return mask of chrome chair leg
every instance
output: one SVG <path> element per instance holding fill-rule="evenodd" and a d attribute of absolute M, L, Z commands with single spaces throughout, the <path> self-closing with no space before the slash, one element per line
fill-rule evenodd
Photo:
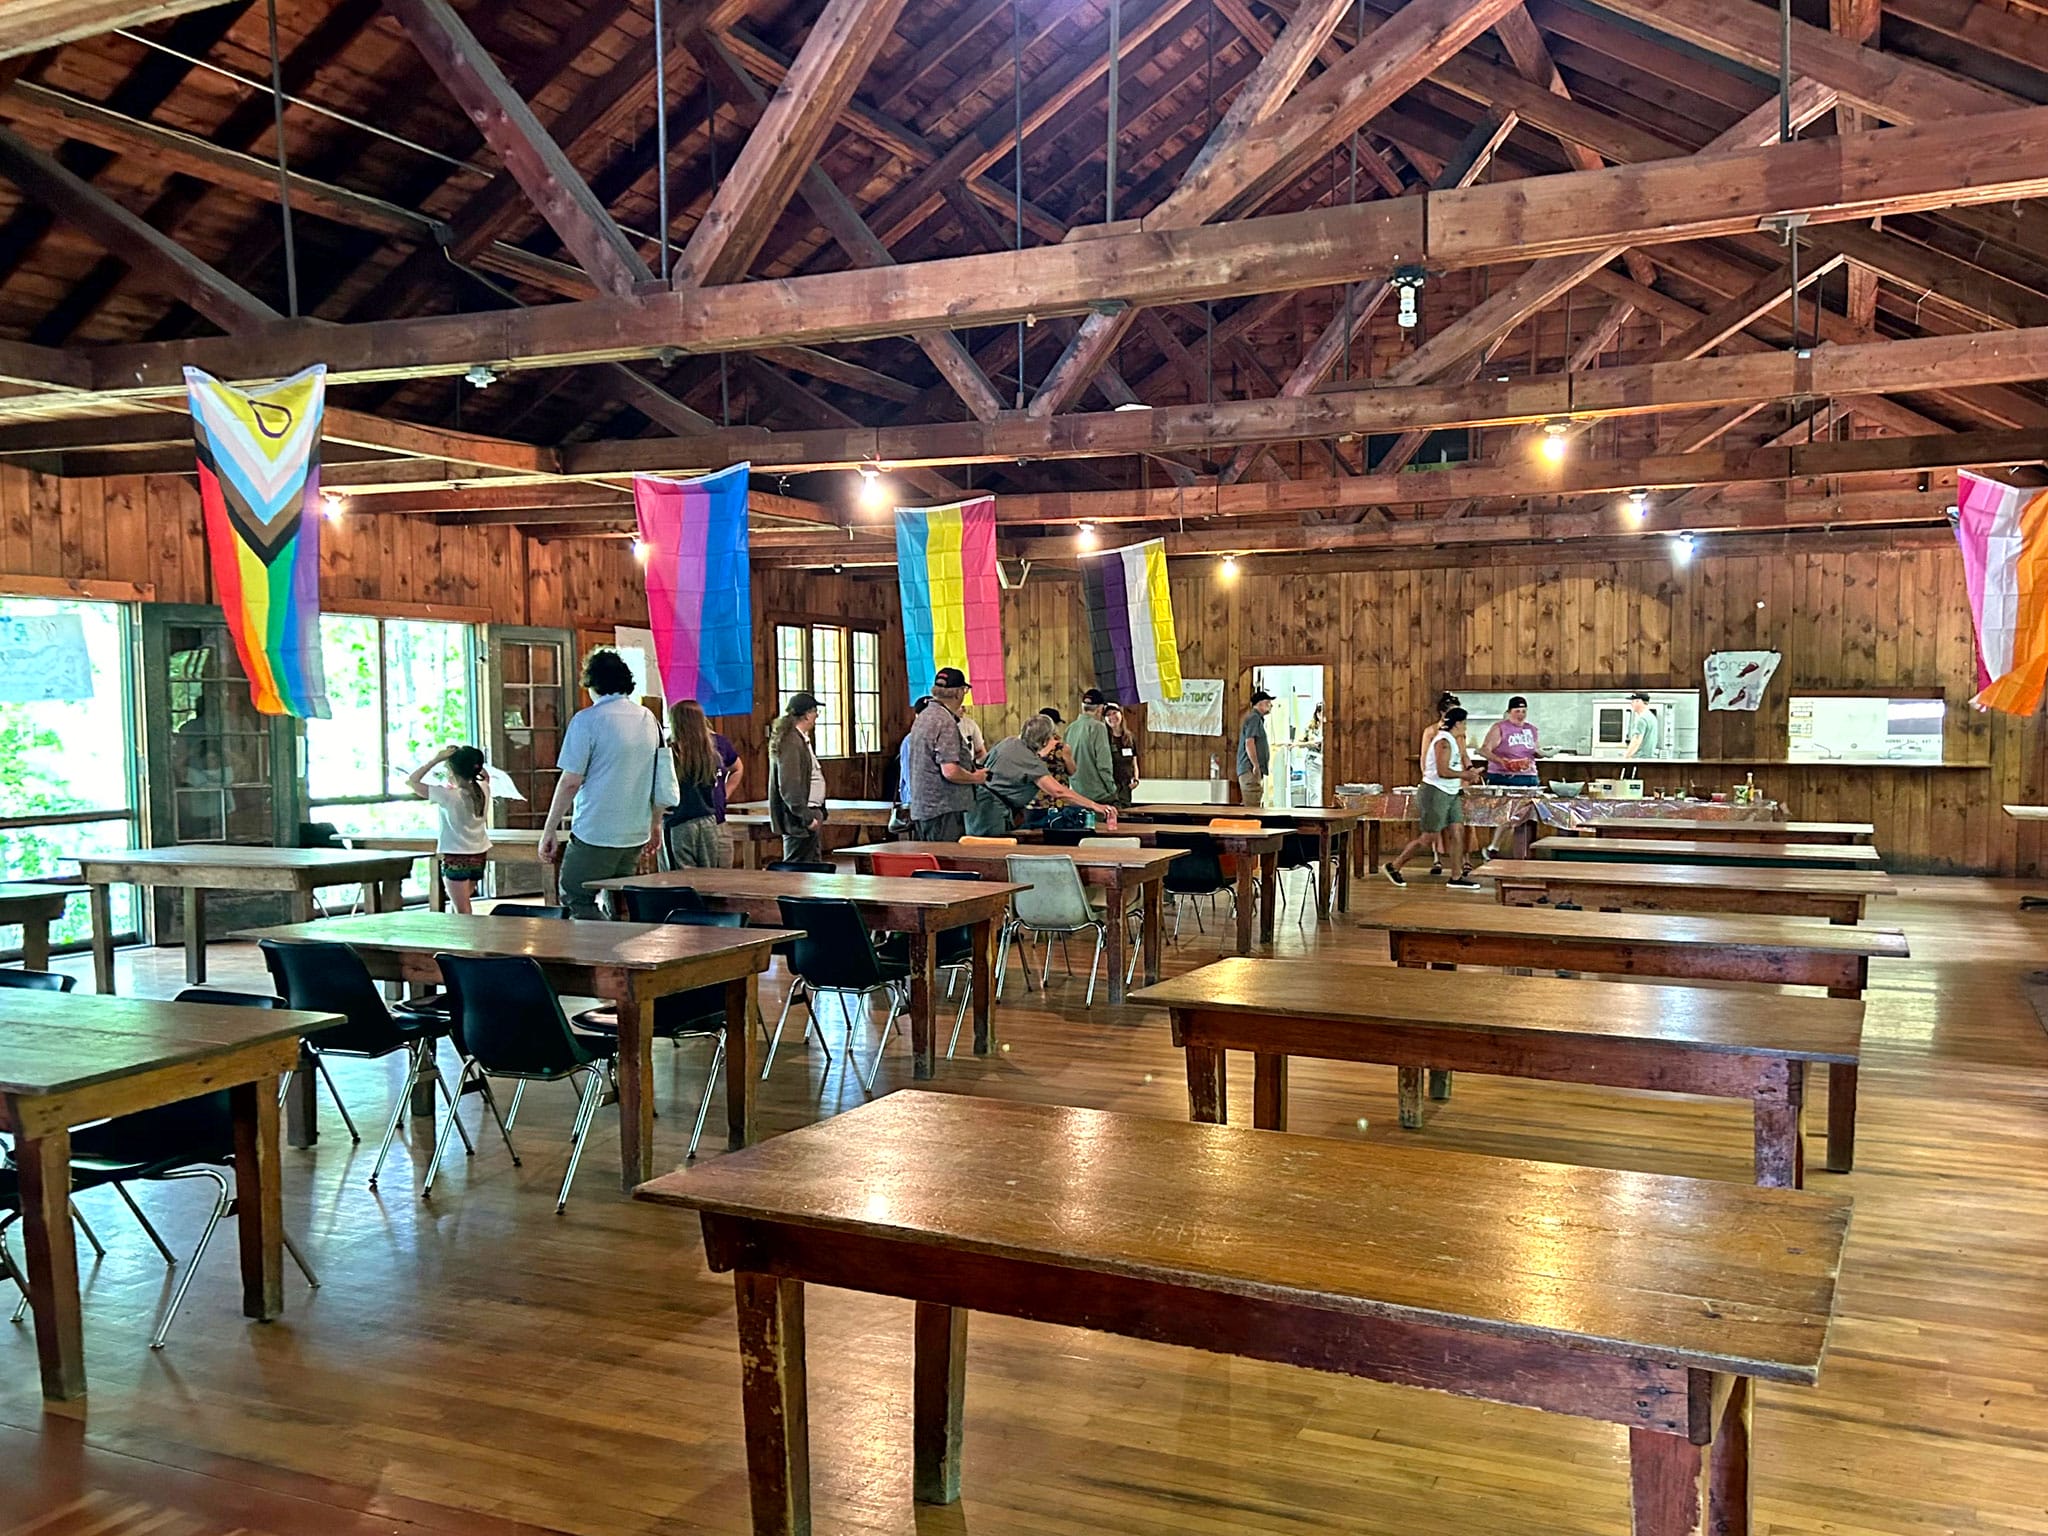
<path fill-rule="evenodd" d="M 312 1289 L 320 1288 L 321 1282 L 288 1230 L 281 1230 L 280 1235 L 283 1246 Z"/>
<path fill-rule="evenodd" d="M 316 1050 L 311 1053 L 314 1069 L 325 1086 L 334 1105 L 350 1135 L 352 1143 L 360 1144 L 361 1138 L 356 1126 L 320 1053 Z"/>
<path fill-rule="evenodd" d="M 1096 941 L 1084 1006 L 1091 1006 L 1101 962 L 1106 936 L 1106 926 L 1102 924 L 1094 924 Z"/>
<path fill-rule="evenodd" d="M 557 1215 L 564 1211 L 569 1193 L 598 1105 L 604 1094 L 608 1073 L 593 1069 L 588 1076 L 579 1108 L 569 1161 L 558 1195 Z"/>
<path fill-rule="evenodd" d="M 1049 981 L 1049 972 L 1053 943 L 1052 937 L 1047 935 L 1040 935 L 1044 950 L 1044 959 L 1040 981 L 1040 990 L 1044 991 Z"/>
<path fill-rule="evenodd" d="M 85 1236 L 96 1257 L 105 1258 L 105 1250 L 93 1229 L 73 1202 L 69 1205 L 71 1218 Z"/>
<path fill-rule="evenodd" d="M 872 1094 L 874 1082 L 878 1076 L 880 1064 L 899 1015 L 907 1011 L 907 998 L 901 993 L 892 988 L 885 991 L 890 1005 L 868 1074 L 867 1081 L 868 1092 Z"/>
<path fill-rule="evenodd" d="M 367 1188 L 376 1189 L 391 1145 L 410 1103 L 411 1096 L 419 1080 L 421 1063 L 418 1047 L 414 1045 L 407 1048 L 408 1067 L 381 1141 L 372 1172 L 367 1181 Z"/>
<path fill-rule="evenodd" d="M 509 1154 L 515 1166 L 520 1166 L 520 1161 L 510 1136 L 510 1120 L 499 1113 L 494 1093 L 490 1086 L 488 1075 L 480 1071 L 477 1074 L 477 1086 L 486 1109 L 499 1128 Z M 524 1086 L 523 1078 L 515 1085 L 515 1097 L 518 1089 Z M 465 1133 L 464 1138 L 466 1145 L 468 1140 Z"/>
<path fill-rule="evenodd" d="M 166 1179 L 187 1178 L 204 1178 L 212 1180 L 217 1187 L 216 1199 L 193 1254 L 187 1262 L 150 1341 L 150 1349 L 163 1348 L 173 1322 L 216 1228 L 231 1207 L 231 1188 L 227 1177 L 213 1169 L 177 1170 L 162 1176 Z"/>
<path fill-rule="evenodd" d="M 168 1266 L 175 1266 L 177 1258 L 129 1192 L 124 1181 L 113 1185 L 117 1193 L 127 1205 L 133 1215 L 162 1256 Z"/>
<path fill-rule="evenodd" d="M 515 1123 L 523 1097 L 525 1086 L 524 1079 L 515 1083 L 512 1099 L 503 1123 L 506 1128 Z"/>
<path fill-rule="evenodd" d="M 439 1069 L 437 1061 L 428 1061 L 426 1070 L 431 1071 L 434 1085 L 447 1105 L 447 1113 L 455 1122 L 454 1130 L 464 1144 L 467 1155 L 473 1157 L 475 1153 L 475 1147 L 466 1129 L 455 1114 L 456 1100 Z"/>
<path fill-rule="evenodd" d="M 726 1031 L 720 1030 L 712 1035 L 715 1045 L 707 1071 L 704 1089 L 686 1155 L 686 1161 L 694 1160 L 707 1120 L 712 1100 L 726 1056 Z"/>
<path fill-rule="evenodd" d="M 948 1060 L 954 1057 L 970 1004 L 973 1000 L 973 987 L 971 982 L 962 989 L 947 1053 Z"/>
<path fill-rule="evenodd" d="M 797 1001 L 798 983 L 793 981 L 768 1042 L 761 1078 L 765 1081 L 772 1068 L 787 1017 Z M 807 1017 L 814 1017 L 815 1011 L 807 997 L 806 1004 Z"/>
<path fill-rule="evenodd" d="M 467 1057 L 461 1063 L 455 1088 L 455 1100 L 439 1133 L 421 1190 L 422 1201 L 428 1199 L 442 1163 L 448 1141 L 459 1115 L 460 1096 L 467 1086 L 473 1066 Z"/>

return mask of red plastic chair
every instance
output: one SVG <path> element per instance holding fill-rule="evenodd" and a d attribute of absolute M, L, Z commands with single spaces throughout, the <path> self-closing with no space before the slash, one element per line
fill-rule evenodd
<path fill-rule="evenodd" d="M 941 867 L 937 858 L 929 853 L 877 853 L 870 856 L 870 869 L 875 876 L 908 878 L 920 871 L 938 871 Z"/>

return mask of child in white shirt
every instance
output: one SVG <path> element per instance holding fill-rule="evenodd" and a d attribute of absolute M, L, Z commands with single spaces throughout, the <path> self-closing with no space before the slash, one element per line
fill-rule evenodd
<path fill-rule="evenodd" d="M 415 796 L 433 803 L 438 813 L 436 852 L 444 887 L 457 913 L 468 914 L 487 865 L 491 842 L 488 826 L 489 794 L 488 773 L 483 752 L 474 746 L 447 746 L 408 776 L 406 786 Z M 440 782 L 425 783 L 426 775 L 445 764 L 445 776 Z"/>

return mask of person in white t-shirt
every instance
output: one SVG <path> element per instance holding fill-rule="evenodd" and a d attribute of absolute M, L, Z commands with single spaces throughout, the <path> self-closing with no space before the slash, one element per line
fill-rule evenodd
<path fill-rule="evenodd" d="M 470 914 L 473 899 L 483 878 L 492 844 L 488 827 L 489 787 L 485 756 L 479 748 L 464 745 L 446 747 L 407 776 L 406 786 L 414 795 L 431 803 L 437 810 L 436 854 L 444 887 L 456 912 Z M 444 767 L 444 778 L 428 784 L 425 777 L 438 766 Z"/>

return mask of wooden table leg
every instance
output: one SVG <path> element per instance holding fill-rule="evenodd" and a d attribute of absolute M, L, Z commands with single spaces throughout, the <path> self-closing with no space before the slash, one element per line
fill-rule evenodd
<path fill-rule="evenodd" d="M 111 914 L 111 886 L 104 884 L 93 884 L 88 891 L 91 922 L 91 939 L 96 991 L 101 996 L 114 995 L 115 979 L 113 949 L 113 928 Z"/>
<path fill-rule="evenodd" d="M 971 927 L 972 956 L 971 997 L 974 1055 L 988 1056 L 994 1048 L 993 1021 L 995 990 L 994 960 L 998 929 L 998 921 L 993 918 Z"/>
<path fill-rule="evenodd" d="M 395 913 L 403 910 L 403 877 L 379 881 L 375 887 L 373 909 L 381 913 Z M 434 863 L 438 873 L 438 858 Z"/>
<path fill-rule="evenodd" d="M 428 854 L 427 858 L 428 862 L 429 906 L 431 911 L 440 912 L 447 909 L 447 894 L 438 854 Z"/>
<path fill-rule="evenodd" d="M 1288 1056 L 1256 1052 L 1254 1056 L 1254 1078 L 1253 1123 L 1256 1128 L 1283 1131 L 1287 1129 Z"/>
<path fill-rule="evenodd" d="M 1161 978 L 1164 938 L 1164 893 L 1163 878 L 1146 880 L 1141 887 L 1141 971 L 1147 985 L 1156 984 Z"/>
<path fill-rule="evenodd" d="M 316 914 L 316 906 L 313 892 L 309 889 L 292 891 L 288 897 L 288 903 L 290 919 L 293 923 L 302 923 L 314 921 Z"/>
<path fill-rule="evenodd" d="M 1127 915 L 1130 891 L 1119 880 L 1108 889 L 1109 903 L 1104 910 L 1106 959 L 1109 973 L 1109 997 L 1113 1005 L 1123 1004 L 1126 996 L 1125 978 L 1127 939 Z"/>
<path fill-rule="evenodd" d="M 1425 1068 L 1413 1066 L 1402 1066 L 1397 1069 L 1399 1120 L 1404 1129 L 1419 1129 L 1423 1123 L 1423 1093 Z"/>
<path fill-rule="evenodd" d="M 313 1056 L 302 1040 L 299 1050 L 298 1061 L 285 1096 L 286 1141 L 294 1148 L 312 1147 L 318 1141 L 317 1070 Z"/>
<path fill-rule="evenodd" d="M 70 1136 L 68 1130 L 56 1130 L 40 1137 L 19 1139 L 16 1145 L 29 1292 L 44 1399 L 56 1402 L 85 1396 L 86 1380 L 78 1276 L 70 1207 Z"/>
<path fill-rule="evenodd" d="M 1328 827 L 1323 825 L 1320 829 L 1317 869 L 1316 898 L 1319 919 L 1328 920 L 1332 915 L 1332 902 L 1335 885 L 1332 838 Z"/>
<path fill-rule="evenodd" d="M 1226 1054 L 1222 1049 L 1190 1044 L 1185 1049 L 1191 1122 L 1227 1124 L 1227 1097 Z"/>
<path fill-rule="evenodd" d="M 652 1073 L 652 1037 L 648 1027 L 652 1006 L 639 995 L 638 977 L 628 976 L 614 991 L 618 1029 L 618 1094 L 619 1098 L 622 1190 L 628 1194 L 654 1176 Z M 732 1050 L 728 1020 L 728 1053 Z M 747 1027 L 743 1016 L 740 1027 Z"/>
<path fill-rule="evenodd" d="M 206 938 L 205 893 L 201 887 L 191 886 L 184 889 L 184 931 L 185 979 L 188 985 L 200 985 L 206 981 Z"/>
<path fill-rule="evenodd" d="M 1803 1188 L 1803 1133 L 1804 1063 L 1781 1059 L 1766 1064 L 1753 1098 L 1755 1183 L 1764 1187 Z"/>
<path fill-rule="evenodd" d="M 1260 941 L 1268 946 L 1274 942 L 1277 916 L 1278 852 L 1259 856 L 1260 907 Z"/>
<path fill-rule="evenodd" d="M 1831 1063 L 1829 1067 L 1827 1147 L 1825 1165 L 1829 1172 L 1848 1173 L 1854 1166 L 1858 1078 L 1859 1066 L 1853 1063 Z"/>
<path fill-rule="evenodd" d="M 1751 1486 L 1753 1386 L 1749 1378 L 1694 1373 L 1695 1391 L 1706 1394 L 1707 1441 L 1695 1445 L 1687 1435 L 1644 1429 L 1630 1430 L 1631 1486 L 1634 1536 L 1749 1536 L 1754 1530 Z"/>
<path fill-rule="evenodd" d="M 915 1307 L 913 1404 L 914 1500 L 919 1503 L 944 1505 L 956 1502 L 960 1496 L 967 1310 L 919 1301 Z"/>
<path fill-rule="evenodd" d="M 229 1089 L 234 1118 L 235 1195 L 245 1316 L 266 1321 L 278 1316 L 283 1309 L 281 1183 L 278 1104 L 274 1079 L 268 1078 Z"/>
<path fill-rule="evenodd" d="M 1240 856 L 1236 861 L 1235 898 L 1236 954 L 1249 957 L 1253 952 L 1253 930 L 1256 880 L 1256 861 L 1249 856 Z"/>
<path fill-rule="evenodd" d="M 742 1374 L 743 1416 L 754 1536 L 808 1536 L 811 1530 L 803 1283 L 737 1270 L 734 1277 Z"/>
<path fill-rule="evenodd" d="M 726 983 L 725 999 L 726 1021 L 726 1050 L 725 1065 L 729 1148 L 737 1149 L 746 1146 L 752 1117 L 754 1090 L 757 1073 L 751 1069 L 753 1018 L 757 995 L 757 977 L 751 974 Z"/>
<path fill-rule="evenodd" d="M 50 967 L 49 918 L 30 915 L 19 920 L 22 931 L 22 960 L 25 970 L 44 971 Z"/>
<path fill-rule="evenodd" d="M 1339 913 L 1348 913 L 1351 907 L 1352 865 L 1352 846 L 1356 836 L 1356 829 L 1348 829 L 1340 834 L 1340 847 L 1335 859 L 1336 883 L 1336 906 Z"/>
<path fill-rule="evenodd" d="M 560 905 L 560 888 L 559 863 L 552 863 L 542 860 L 540 865 L 543 898 L 546 905 Z"/>
<path fill-rule="evenodd" d="M 912 1043 L 914 1080 L 922 1081 L 935 1076 L 935 1001 L 936 997 L 935 938 L 929 931 L 920 930 L 910 933 L 910 987 L 909 1020 Z"/>

